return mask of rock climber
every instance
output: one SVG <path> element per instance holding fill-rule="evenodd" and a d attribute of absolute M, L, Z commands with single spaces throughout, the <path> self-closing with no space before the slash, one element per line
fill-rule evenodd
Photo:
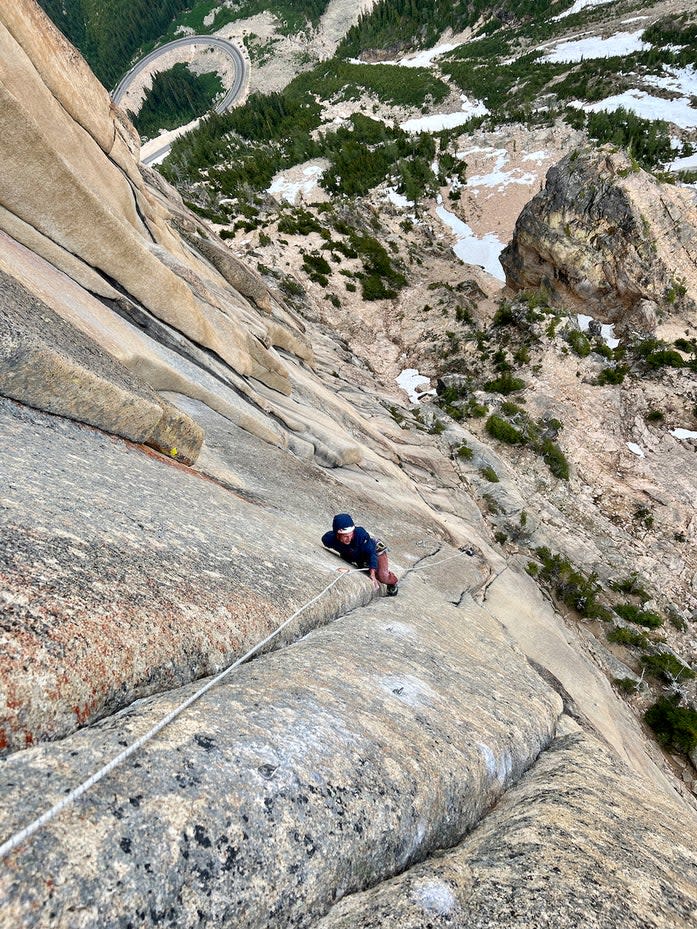
<path fill-rule="evenodd" d="M 341 558 L 361 568 L 368 568 L 373 588 L 377 591 L 381 582 L 386 585 L 387 596 L 395 596 L 398 592 L 398 578 L 388 567 L 387 547 L 379 540 L 373 539 L 363 527 L 354 525 L 352 517 L 347 513 L 334 515 L 332 530 L 322 535 L 322 544 L 327 548 L 339 554 Z"/>

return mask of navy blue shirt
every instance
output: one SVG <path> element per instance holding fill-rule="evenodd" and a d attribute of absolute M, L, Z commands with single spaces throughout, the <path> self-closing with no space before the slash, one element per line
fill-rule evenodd
<path fill-rule="evenodd" d="M 336 551 L 344 560 L 355 564 L 359 567 L 366 567 L 376 570 L 378 566 L 376 546 L 375 542 L 364 528 L 356 526 L 350 543 L 346 544 L 342 543 L 333 531 L 329 531 L 322 536 L 322 544 L 326 547 Z"/>

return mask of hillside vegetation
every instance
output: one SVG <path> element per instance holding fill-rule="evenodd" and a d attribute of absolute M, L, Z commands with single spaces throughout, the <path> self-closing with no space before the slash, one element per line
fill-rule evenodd
<path fill-rule="evenodd" d="M 294 33 L 317 21 L 327 7 L 328 0 L 243 0 L 232 9 L 221 4 L 219 0 L 125 0 L 37 0 L 58 27 L 82 53 L 101 82 L 109 89 L 114 86 L 137 58 L 152 47 L 177 38 L 179 26 L 204 34 L 213 33 L 227 23 L 268 10 L 278 16 L 281 32 Z M 204 22 L 210 13 L 215 11 L 212 22 Z"/>
<path fill-rule="evenodd" d="M 145 43 L 153 41 L 165 33 L 173 17 L 189 6 L 190 0 L 160 0 L 156 3 L 146 0 L 112 0 L 107 4 L 99 0 L 39 0 L 40 4 L 59 28 L 83 54 L 98 78 L 108 87 L 115 85 L 128 68 L 135 52 Z"/>
<path fill-rule="evenodd" d="M 128 113 L 140 135 L 150 138 L 156 135 L 161 129 L 173 129 L 199 116 L 209 108 L 218 94 L 223 91 L 223 85 L 218 75 L 210 72 L 195 76 L 184 63 L 178 63 L 169 70 L 155 74 L 151 88 L 147 91 L 142 106 L 137 114 Z"/>
<path fill-rule="evenodd" d="M 358 23 L 349 30 L 340 48 L 340 53 L 356 55 L 369 49 L 389 49 L 409 47 L 425 47 L 434 44 L 445 30 L 449 29 L 456 33 L 476 24 L 482 17 L 487 20 L 486 31 L 495 30 L 504 22 L 518 21 L 546 13 L 551 5 L 545 0 L 507 0 L 494 4 L 487 0 L 435 0 L 431 3 L 420 3 L 415 0 L 381 0 L 371 12 L 361 17 Z"/>

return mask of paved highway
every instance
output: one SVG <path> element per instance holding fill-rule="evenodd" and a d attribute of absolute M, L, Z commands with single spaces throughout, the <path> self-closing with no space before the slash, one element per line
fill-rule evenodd
<path fill-rule="evenodd" d="M 114 103 L 119 105 L 134 78 L 158 58 L 175 48 L 200 44 L 219 48 L 227 54 L 235 66 L 235 78 L 232 85 L 224 96 L 214 107 L 214 112 L 221 113 L 228 109 L 240 95 L 247 81 L 249 68 L 246 60 L 237 46 L 229 41 L 215 36 L 193 35 L 175 40 L 150 52 L 136 63 L 121 80 L 111 95 Z M 172 145 L 168 145 L 151 154 L 143 161 L 148 164 L 162 157 L 170 150 Z"/>

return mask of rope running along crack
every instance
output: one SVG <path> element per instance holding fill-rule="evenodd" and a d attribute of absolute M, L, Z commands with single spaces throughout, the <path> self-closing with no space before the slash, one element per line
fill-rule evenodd
<path fill-rule="evenodd" d="M 135 741 L 28 825 L 11 836 L 0 846 L 0 860 L 2 860 L 78 799 L 154 737 L 188 708 L 233 671 L 252 657 L 309 607 L 316 602 L 340 580 L 349 574 L 365 572 L 366 568 L 355 568 L 341 573 L 316 595 L 280 624 L 274 631 L 191 695 Z M 432 564 L 420 564 L 406 571 L 404 577 L 416 571 L 430 568 L 466 555 L 474 554 L 471 548 Z"/>

